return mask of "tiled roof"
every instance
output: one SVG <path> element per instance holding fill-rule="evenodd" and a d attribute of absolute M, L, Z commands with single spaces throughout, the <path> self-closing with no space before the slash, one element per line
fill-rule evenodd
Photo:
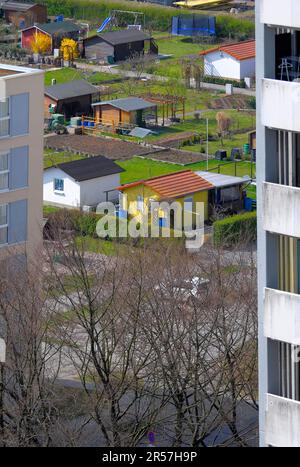
<path fill-rule="evenodd" d="M 243 42 L 235 43 L 213 48 L 200 52 L 200 55 L 204 56 L 217 51 L 223 52 L 228 54 L 240 61 L 249 59 L 254 58 L 256 54 L 255 49 L 255 40 L 249 40 Z"/>
<path fill-rule="evenodd" d="M 176 198 L 197 192 L 209 190 L 215 187 L 212 184 L 190 170 L 187 170 L 179 172 L 155 177 L 145 181 L 140 181 L 120 186 L 118 190 L 122 191 L 128 188 L 140 185 L 144 185 L 152 189 L 158 193 L 162 199 L 172 198 Z"/>

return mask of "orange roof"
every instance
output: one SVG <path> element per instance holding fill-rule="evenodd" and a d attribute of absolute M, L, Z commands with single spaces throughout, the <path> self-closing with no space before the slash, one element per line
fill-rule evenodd
<path fill-rule="evenodd" d="M 230 55 L 240 61 L 249 59 L 254 58 L 256 54 L 255 49 L 255 40 L 249 40 L 243 42 L 235 43 L 226 45 L 205 50 L 200 52 L 202 56 L 218 51 L 226 53 Z"/>
<path fill-rule="evenodd" d="M 209 190 L 215 187 L 212 184 L 190 170 L 187 170 L 179 172 L 155 177 L 148 180 L 142 180 L 124 185 L 117 188 L 120 191 L 136 186 L 141 185 L 147 186 L 157 192 L 161 198 L 175 198 L 196 192 Z"/>

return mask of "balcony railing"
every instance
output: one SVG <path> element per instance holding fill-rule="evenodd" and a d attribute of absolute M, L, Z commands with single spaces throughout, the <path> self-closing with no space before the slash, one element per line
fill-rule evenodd
<path fill-rule="evenodd" d="M 300 345 L 300 295 L 284 292 L 277 290 L 266 288 L 265 290 L 264 305 L 264 332 L 266 337 L 276 340 L 296 345 Z"/>
<path fill-rule="evenodd" d="M 300 238 L 300 218 L 299 214 L 300 210 L 300 188 L 293 187 L 265 182 L 263 185 L 263 226 L 266 231 L 279 234 L 285 235 L 296 238 Z"/>
<path fill-rule="evenodd" d="M 300 4 L 299 0 L 260 0 L 260 19 L 262 23 L 267 24 L 278 26 L 284 26 L 294 28 L 300 27 Z"/>
<path fill-rule="evenodd" d="M 277 396 L 271 394 L 267 394 L 266 419 L 266 445 L 270 445 L 276 447 L 300 447 L 300 402 Z"/>
<path fill-rule="evenodd" d="M 300 132 L 300 83 L 296 82 L 282 81 L 280 80 L 262 79 L 262 103 L 261 107 L 262 117 L 262 123 L 267 127 L 278 129 Z"/>

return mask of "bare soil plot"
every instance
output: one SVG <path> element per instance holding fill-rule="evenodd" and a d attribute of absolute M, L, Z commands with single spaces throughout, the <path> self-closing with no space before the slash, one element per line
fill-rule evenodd
<path fill-rule="evenodd" d="M 96 156 L 101 155 L 114 160 L 125 160 L 130 159 L 135 156 L 144 155 L 158 151 L 155 148 L 143 146 L 139 144 L 129 142 L 115 138 L 110 138 L 82 135 L 62 135 L 60 136 L 52 136 L 45 138 L 45 147 L 57 151 L 62 151 L 73 152 L 89 156 Z"/>

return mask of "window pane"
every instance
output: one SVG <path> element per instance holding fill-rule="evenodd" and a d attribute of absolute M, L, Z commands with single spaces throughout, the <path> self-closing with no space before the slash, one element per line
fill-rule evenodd
<path fill-rule="evenodd" d="M 0 100 L 0 118 L 9 116 L 9 103 L 8 99 L 4 100 Z"/>
<path fill-rule="evenodd" d="M 60 179 L 55 179 L 54 182 L 54 187 L 55 191 L 64 191 L 64 180 Z"/>
<path fill-rule="evenodd" d="M 8 136 L 9 134 L 9 121 L 10 120 L 6 119 L 1 120 L 0 118 L 0 137 Z"/>
<path fill-rule="evenodd" d="M 4 174 L 1 174 L 0 172 L 0 191 L 3 190 L 4 190 L 8 189 L 8 185 L 9 179 L 8 173 Z"/>
<path fill-rule="evenodd" d="M 0 228 L 1 226 L 2 225 L 6 225 L 7 223 L 7 206 L 6 204 L 4 205 L 0 205 Z"/>
<path fill-rule="evenodd" d="M 8 231 L 7 227 L 5 228 L 1 228 L 0 226 L 0 245 L 7 244 L 8 240 Z"/>
<path fill-rule="evenodd" d="M 4 153 L 0 154 L 0 172 L 3 171 L 8 170 L 8 153 Z"/>

